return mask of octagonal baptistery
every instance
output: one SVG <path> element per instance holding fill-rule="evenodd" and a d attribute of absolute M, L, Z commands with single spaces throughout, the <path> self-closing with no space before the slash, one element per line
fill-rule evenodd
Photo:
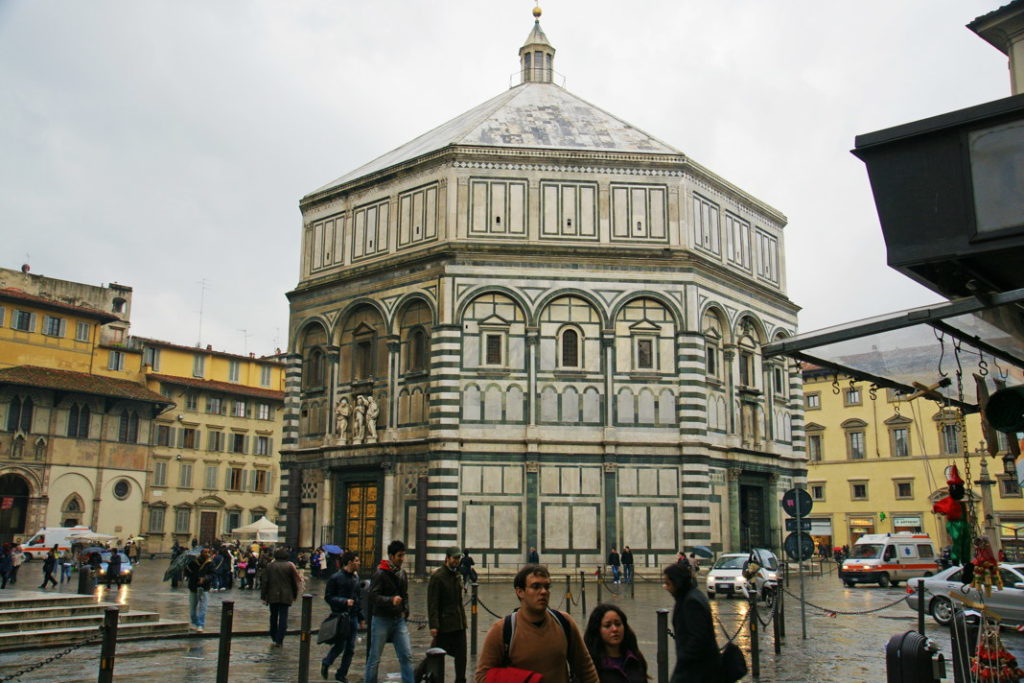
<path fill-rule="evenodd" d="M 555 84 L 554 51 L 537 22 L 521 50 L 521 84 L 303 197 L 301 282 L 290 294 L 290 363 L 282 490 L 288 541 L 302 548 L 332 543 L 362 552 L 364 565 L 377 559 L 392 539 L 404 539 L 419 571 L 443 557 L 446 546 L 461 545 L 481 568 L 513 569 L 536 546 L 542 561 L 556 568 L 602 565 L 610 548 L 632 547 L 637 568 L 656 567 L 686 546 L 704 545 L 723 550 L 778 545 L 779 497 L 803 471 L 800 378 L 783 362 L 761 361 L 760 344 L 795 331 L 797 307 L 785 296 L 782 214 L 698 165 L 682 153 Z"/>

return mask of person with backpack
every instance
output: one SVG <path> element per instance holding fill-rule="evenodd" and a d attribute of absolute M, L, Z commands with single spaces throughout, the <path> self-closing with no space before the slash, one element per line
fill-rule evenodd
<path fill-rule="evenodd" d="M 513 584 L 520 606 L 515 612 L 497 621 L 489 630 L 478 658 L 475 679 L 476 683 L 499 683 L 510 678 L 503 675 L 503 668 L 513 668 L 535 672 L 541 675 L 544 683 L 599 683 L 598 675 L 578 628 L 570 615 L 550 608 L 551 578 L 547 567 L 529 563 L 516 574 Z"/>

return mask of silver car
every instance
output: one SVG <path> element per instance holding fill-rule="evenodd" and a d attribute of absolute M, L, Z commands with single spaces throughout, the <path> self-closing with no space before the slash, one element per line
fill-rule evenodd
<path fill-rule="evenodd" d="M 994 586 L 990 595 L 985 596 L 983 592 L 961 582 L 961 566 L 951 567 L 933 576 L 924 578 L 925 588 L 926 609 L 940 625 L 948 625 L 952 620 L 954 608 L 964 606 L 962 602 L 950 596 L 955 595 L 963 596 L 974 603 L 982 603 L 997 613 L 1007 625 L 1015 625 L 1024 624 L 1024 564 L 1006 563 L 1000 565 L 1000 572 L 1004 587 L 1001 591 Z M 912 579 L 907 582 L 907 603 L 913 611 L 918 609 L 918 579 Z"/>
<path fill-rule="evenodd" d="M 721 555 L 707 573 L 705 579 L 708 598 L 713 599 L 718 595 L 730 596 L 745 595 L 746 580 L 742 574 L 751 558 L 761 566 L 754 578 L 755 589 L 762 599 L 771 600 L 777 583 L 779 566 L 777 558 L 770 550 L 755 547 L 750 553 L 730 553 Z"/>

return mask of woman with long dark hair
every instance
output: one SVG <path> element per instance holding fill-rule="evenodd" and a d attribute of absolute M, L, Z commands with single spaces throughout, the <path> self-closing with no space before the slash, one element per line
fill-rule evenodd
<path fill-rule="evenodd" d="M 619 607 L 611 604 L 600 604 L 595 607 L 590 616 L 583 637 L 586 646 L 597 671 L 601 683 L 644 683 L 649 679 L 646 661 L 639 649 L 636 635 L 629 625 L 626 615 Z"/>
<path fill-rule="evenodd" d="M 676 643 L 676 664 L 671 677 L 671 683 L 701 683 L 720 680 L 721 656 L 717 645 L 709 602 L 703 590 L 699 590 L 689 567 L 676 564 L 668 566 L 663 570 L 664 588 L 674 597 L 675 603 L 672 616 L 672 626 Z"/>

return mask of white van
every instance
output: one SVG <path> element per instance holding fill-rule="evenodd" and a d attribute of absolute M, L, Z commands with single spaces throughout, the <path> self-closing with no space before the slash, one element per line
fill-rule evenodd
<path fill-rule="evenodd" d="M 86 526 L 77 526 L 73 527 L 47 527 L 40 530 L 25 542 L 21 543 L 26 559 L 37 558 L 41 559 L 46 557 L 46 553 L 56 545 L 59 553 L 70 549 L 71 543 L 68 537 L 73 534 L 79 534 L 92 531 Z"/>
<path fill-rule="evenodd" d="M 926 534 L 900 532 L 881 534 L 866 534 L 857 540 L 852 549 L 850 557 L 843 561 L 839 574 L 840 578 L 848 588 L 858 583 L 875 583 L 884 588 L 912 578 L 931 576 L 939 571 L 938 559 L 932 539 Z"/>

